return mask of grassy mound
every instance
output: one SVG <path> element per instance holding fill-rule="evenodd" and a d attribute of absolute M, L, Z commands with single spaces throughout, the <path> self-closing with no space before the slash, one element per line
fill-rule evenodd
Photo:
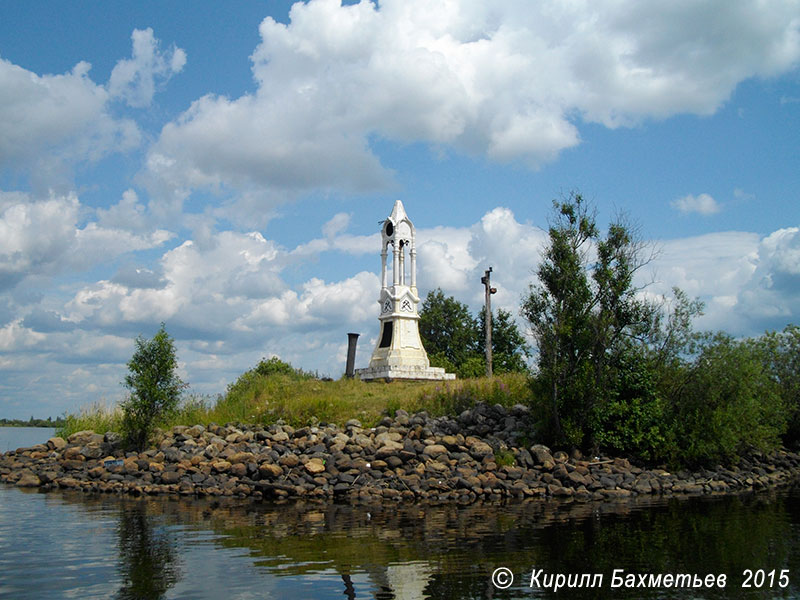
<path fill-rule="evenodd" d="M 389 383 L 380 381 L 367 383 L 356 379 L 322 380 L 275 359 L 271 359 L 242 374 L 217 400 L 194 396 L 185 398 L 179 409 L 159 424 L 162 428 L 177 425 L 241 423 L 270 425 L 281 419 L 296 427 L 318 422 L 343 425 L 349 419 L 358 419 L 365 426 L 375 425 L 384 415 L 394 415 L 395 410 L 403 409 L 411 413 L 426 411 L 432 416 L 455 415 L 479 402 L 509 406 L 519 403 L 528 404 L 530 391 L 527 376 L 520 374 L 506 374 L 489 379 L 480 378 L 441 382 L 396 381 Z M 66 417 L 64 426 L 57 431 L 62 437 L 87 428 L 97 432 L 120 431 L 121 413 L 118 407 L 92 405 Z"/>

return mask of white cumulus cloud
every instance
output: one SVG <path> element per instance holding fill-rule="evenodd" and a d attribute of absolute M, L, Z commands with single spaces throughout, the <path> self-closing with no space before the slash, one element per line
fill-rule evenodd
<path fill-rule="evenodd" d="M 696 196 L 690 194 L 675 200 L 671 202 L 671 206 L 683 214 L 689 214 L 694 213 L 706 216 L 712 215 L 721 212 L 721 205 L 711 195 L 702 193 Z"/>
<path fill-rule="evenodd" d="M 132 58 L 118 61 L 111 73 L 108 85 L 108 90 L 112 97 L 122 98 L 132 107 L 141 108 L 150 105 L 156 90 L 157 83 L 161 82 L 165 83 L 175 74 L 182 70 L 186 62 L 186 51 L 174 46 L 163 54 L 159 49 L 159 43 L 155 38 L 151 27 L 144 30 L 135 29 L 132 34 Z"/>
<path fill-rule="evenodd" d="M 12 288 L 27 277 L 52 276 L 67 272 L 86 269 L 129 252 L 157 247 L 171 238 L 172 234 L 164 230 L 157 230 L 142 234 L 136 234 L 120 229 L 104 227 L 93 221 L 81 227 L 79 223 L 81 207 L 77 194 L 69 194 L 64 196 L 52 195 L 48 199 L 34 200 L 24 194 L 5 195 L 5 200 L 0 206 L 0 290 Z"/>
<path fill-rule="evenodd" d="M 792 227 L 778 230 L 764 238 L 758 246 L 756 266 L 750 279 L 738 295 L 737 312 L 750 323 L 772 328 L 779 329 L 790 323 L 797 324 L 800 311 L 800 228 Z"/>
<path fill-rule="evenodd" d="M 109 95 L 104 87 L 93 82 L 89 76 L 90 65 L 84 62 L 78 63 L 70 72 L 60 75 L 38 75 L 0 58 L 0 169 L 19 168 L 30 171 L 35 182 L 62 182 L 64 169 L 82 161 L 94 161 L 112 152 L 128 150 L 139 144 L 141 135 L 137 125 L 131 120 L 112 116 L 108 109 Z"/>
<path fill-rule="evenodd" d="M 133 31 L 133 58 L 120 60 L 113 69 L 108 86 L 93 81 L 90 76 L 91 65 L 83 60 L 64 74 L 37 74 L 0 57 L 0 170 L 20 170 L 29 174 L 34 185 L 41 190 L 68 187 L 70 170 L 81 163 L 94 162 L 114 153 L 130 151 L 140 145 L 143 135 L 135 120 L 117 114 L 113 101 L 120 99 L 135 107 L 144 107 L 150 104 L 157 87 L 183 68 L 186 58 L 184 51 L 174 47 L 162 53 L 151 29 Z"/>
<path fill-rule="evenodd" d="M 152 189 L 167 194 L 199 188 L 250 190 L 254 187 L 300 191 L 314 189 L 375 190 L 393 177 L 372 148 L 373 139 L 426 143 L 502 161 L 521 161 L 536 167 L 579 143 L 582 121 L 617 127 L 682 113 L 711 114 L 728 99 L 738 84 L 748 78 L 775 76 L 793 67 L 800 57 L 800 22 L 795 1 L 771 2 L 767 10 L 757 2 L 721 3 L 590 3 L 454 0 L 433 5 L 425 0 L 390 0 L 343 5 L 337 0 L 312 0 L 292 6 L 288 25 L 266 18 L 260 25 L 261 42 L 252 55 L 256 92 L 236 98 L 209 95 L 195 101 L 180 118 L 166 125 L 151 150 L 144 177 Z"/>

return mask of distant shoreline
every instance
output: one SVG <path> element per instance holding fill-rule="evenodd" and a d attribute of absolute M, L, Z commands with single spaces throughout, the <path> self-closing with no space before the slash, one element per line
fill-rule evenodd
<path fill-rule="evenodd" d="M 18 419 L 0 419 L 0 427 L 16 427 L 20 428 L 24 427 L 41 428 L 57 428 L 61 427 L 65 424 L 64 420 L 60 418 L 55 420 L 49 419 L 31 419 L 26 421 Z"/>

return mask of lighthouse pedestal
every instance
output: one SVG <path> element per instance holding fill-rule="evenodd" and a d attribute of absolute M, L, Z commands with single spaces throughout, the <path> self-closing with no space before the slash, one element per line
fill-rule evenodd
<path fill-rule="evenodd" d="M 384 367 L 370 367 L 356 370 L 356 374 L 362 381 L 376 380 L 381 379 L 386 381 L 390 381 L 399 379 L 406 380 L 451 380 L 455 379 L 455 374 L 450 373 L 446 373 L 444 368 L 438 367 L 407 367 L 397 366 L 395 367 L 388 366 Z"/>

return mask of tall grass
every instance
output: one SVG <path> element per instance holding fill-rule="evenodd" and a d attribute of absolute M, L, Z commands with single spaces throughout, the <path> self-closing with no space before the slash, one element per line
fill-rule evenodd
<path fill-rule="evenodd" d="M 296 427 L 320 422 L 342 424 L 351 419 L 357 419 L 365 426 L 374 426 L 386 415 L 393 415 L 398 408 L 412 413 L 426 411 L 432 416 L 455 415 L 479 402 L 509 406 L 518 403 L 528 403 L 529 389 L 526 376 L 521 374 L 506 374 L 489 379 L 483 378 L 439 382 L 396 381 L 389 383 L 381 381 L 369 382 L 344 378 L 334 381 L 326 381 L 293 374 L 273 373 L 266 375 L 250 370 L 230 385 L 226 394 L 213 399 L 196 396 L 187 397 L 178 410 L 160 425 L 164 427 L 210 423 L 271 424 L 280 419 Z M 93 429 L 98 432 L 118 431 L 122 413 L 92 406 L 68 417 L 59 434 L 63 436 L 82 429 Z"/>
<path fill-rule="evenodd" d="M 81 407 L 76 414 L 67 414 L 64 418 L 64 424 L 56 429 L 56 435 L 66 438 L 73 433 L 84 430 L 90 430 L 101 433 L 112 431 L 121 431 L 122 413 L 120 405 L 109 405 L 99 402 Z"/>
<path fill-rule="evenodd" d="M 380 420 L 390 406 L 404 406 L 432 387 L 428 382 L 394 382 L 390 384 L 379 382 L 366 383 L 359 380 L 343 378 L 337 381 L 303 380 L 283 375 L 274 375 L 265 377 L 259 376 L 247 381 L 245 385 L 232 385 L 226 396 L 220 399 L 208 414 L 210 421 L 271 424 L 280 419 L 295 426 L 307 424 L 314 421 L 343 424 L 354 417 L 366 425 L 371 425 Z"/>
<path fill-rule="evenodd" d="M 425 411 L 434 416 L 457 415 L 478 403 L 499 404 L 508 407 L 518 404 L 529 404 L 530 390 L 527 375 L 519 373 L 510 373 L 488 378 L 474 378 L 429 384 L 414 397 L 398 403 L 391 400 L 387 403 L 386 410 L 393 414 L 396 409 L 406 409 L 409 413 Z"/>

